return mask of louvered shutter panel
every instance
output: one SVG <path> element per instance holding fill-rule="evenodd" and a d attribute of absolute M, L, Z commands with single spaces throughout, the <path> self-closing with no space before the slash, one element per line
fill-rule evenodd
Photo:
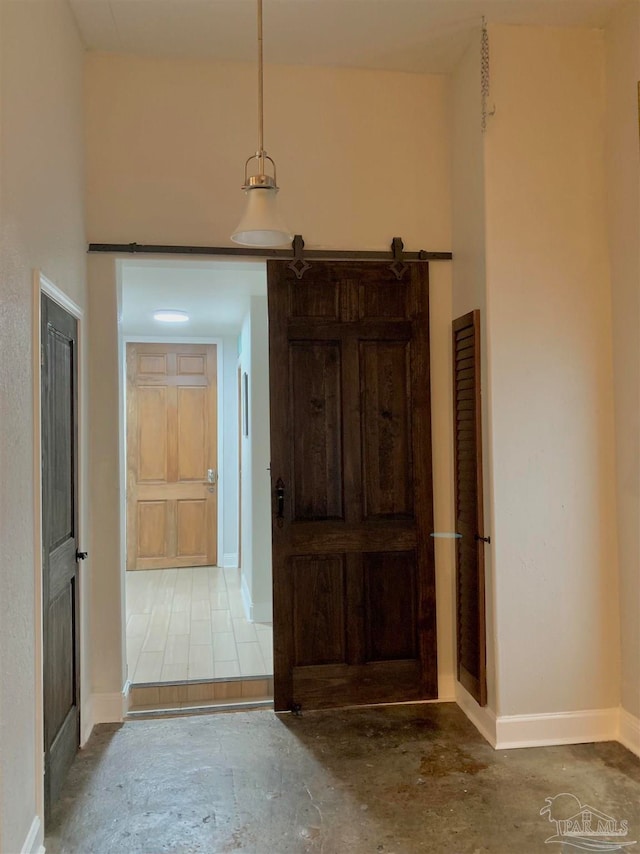
<path fill-rule="evenodd" d="M 456 597 L 457 674 L 459 681 L 481 706 L 486 704 L 486 644 L 485 619 L 484 542 L 480 539 L 483 535 L 482 456 L 480 373 L 480 312 L 476 310 L 453 321 L 454 442 L 456 529 Z"/>

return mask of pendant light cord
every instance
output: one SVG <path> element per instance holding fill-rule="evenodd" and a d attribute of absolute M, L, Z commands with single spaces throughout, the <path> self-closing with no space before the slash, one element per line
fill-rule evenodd
<path fill-rule="evenodd" d="M 262 0 L 257 0 L 257 17 L 258 39 L 258 145 L 259 173 L 264 175 L 265 169 L 264 157 L 263 108 L 263 23 Z"/>

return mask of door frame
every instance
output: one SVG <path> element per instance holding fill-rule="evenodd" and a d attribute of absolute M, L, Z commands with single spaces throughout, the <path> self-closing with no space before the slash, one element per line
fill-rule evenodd
<path fill-rule="evenodd" d="M 33 419 L 34 549 L 34 618 L 35 730 L 35 763 L 36 811 L 40 826 L 44 827 L 44 689 L 43 650 L 43 581 L 42 542 L 43 522 L 41 417 L 41 295 L 46 295 L 77 320 L 78 333 L 77 386 L 77 467 L 77 500 L 79 549 L 87 542 L 85 503 L 87 497 L 85 488 L 87 432 L 83 383 L 85 374 L 84 357 L 86 351 L 84 310 L 40 271 L 36 268 L 33 272 L 32 305 L 33 309 L 32 340 Z M 77 649 L 79 670 L 82 676 L 84 653 L 90 645 L 84 614 L 89 605 L 85 600 L 83 589 L 84 571 L 79 571 L 79 631 Z M 92 720 L 86 701 L 88 694 L 88 680 L 81 677 L 79 702 L 80 724 L 80 747 L 86 743 L 92 726 Z"/>
<path fill-rule="evenodd" d="M 126 580 L 126 545 L 128 533 L 126 521 L 127 501 L 126 486 L 127 435 L 126 412 L 127 391 L 126 360 L 126 347 L 130 343 L 175 344 L 209 344 L 216 345 L 216 366 L 217 446 L 218 472 L 217 487 L 218 491 L 217 514 L 217 544 L 218 566 L 224 566 L 223 537 L 223 497 L 225 466 L 223 447 L 224 411 L 224 345 L 222 337 L 199 337 L 147 336 L 127 334 L 121 336 L 120 344 L 122 372 L 120 379 L 121 386 L 122 414 L 119 425 L 120 437 L 120 445 L 122 449 L 124 464 L 121 468 L 121 504 L 120 511 L 124 524 L 123 548 L 125 557 L 124 570 Z"/>

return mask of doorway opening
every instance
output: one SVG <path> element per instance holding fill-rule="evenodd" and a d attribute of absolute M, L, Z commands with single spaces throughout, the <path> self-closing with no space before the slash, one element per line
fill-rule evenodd
<path fill-rule="evenodd" d="M 265 261 L 150 261 L 138 260 L 121 262 L 121 316 L 120 331 L 122 415 L 121 525 L 126 534 L 125 580 L 127 665 L 132 711 L 217 703 L 269 701 L 273 690 L 273 637 L 272 633 L 269 393 L 266 270 Z M 160 309 L 186 313 L 188 320 L 169 324 L 153 317 Z"/>

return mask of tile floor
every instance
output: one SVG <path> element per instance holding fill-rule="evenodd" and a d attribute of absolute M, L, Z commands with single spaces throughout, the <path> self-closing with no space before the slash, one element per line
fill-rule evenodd
<path fill-rule="evenodd" d="M 126 573 L 127 635 L 127 654 L 129 679 L 135 684 L 271 675 L 273 671 L 272 624 L 251 623 L 246 620 L 240 592 L 240 570 L 215 567 L 131 571 Z"/>

